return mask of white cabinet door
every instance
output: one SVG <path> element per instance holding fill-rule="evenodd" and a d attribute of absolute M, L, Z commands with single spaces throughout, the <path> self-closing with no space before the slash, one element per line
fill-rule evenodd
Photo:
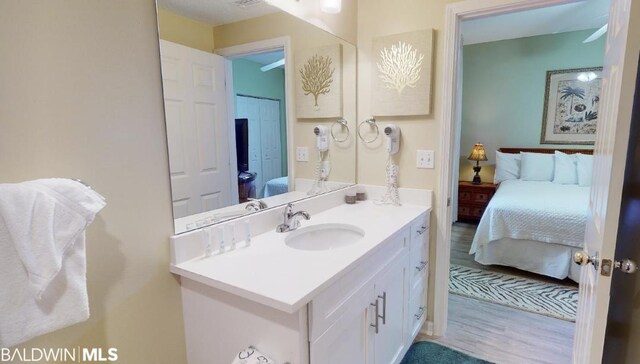
<path fill-rule="evenodd" d="M 373 285 L 365 284 L 349 300 L 348 307 L 342 316 L 316 340 L 310 344 L 310 364 L 368 364 L 372 363 L 370 351 L 371 344 L 370 325 L 374 312 L 370 310 L 371 296 L 373 296 Z"/>
<path fill-rule="evenodd" d="M 231 173 L 229 154 L 224 58 L 218 56 L 162 40 L 160 40 L 161 52 L 162 72 L 169 156 L 174 219 L 230 205 L 232 200 Z"/>
<path fill-rule="evenodd" d="M 375 283 L 375 293 L 378 300 L 378 309 L 379 315 L 383 317 L 378 319 L 379 328 L 378 332 L 374 337 L 374 359 L 375 364 L 392 364 L 399 363 L 402 358 L 401 356 L 405 351 L 406 339 L 408 332 L 406 325 L 406 317 L 408 305 L 408 278 L 407 274 L 408 260 L 408 255 L 404 254 L 396 259 L 383 271 L 377 277 Z"/>

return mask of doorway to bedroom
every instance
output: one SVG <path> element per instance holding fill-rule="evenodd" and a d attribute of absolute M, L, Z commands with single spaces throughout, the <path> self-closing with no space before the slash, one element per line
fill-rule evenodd
<path fill-rule="evenodd" d="M 248 54 L 234 57 L 230 60 L 233 80 L 233 91 L 230 95 L 233 99 L 235 114 L 235 130 L 239 203 L 254 199 L 261 199 L 274 196 L 288 192 L 287 147 L 285 80 L 285 56 L 284 49 L 275 49 L 264 52 Z"/>
<path fill-rule="evenodd" d="M 586 1 L 466 21 L 462 23 L 463 42 L 461 71 L 463 75 L 457 100 L 462 100 L 455 155 L 454 182 L 452 198 L 453 222 L 451 237 L 448 329 L 441 342 L 488 360 L 499 362 L 570 363 L 571 358 L 578 298 L 579 268 L 572 263 L 573 255 L 583 244 L 592 163 L 591 158 L 599 102 L 600 72 L 603 63 L 605 39 L 601 30 L 607 23 L 609 1 Z"/>

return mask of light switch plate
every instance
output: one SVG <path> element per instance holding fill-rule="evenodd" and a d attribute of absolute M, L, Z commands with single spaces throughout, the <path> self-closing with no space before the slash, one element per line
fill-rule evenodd
<path fill-rule="evenodd" d="M 434 167 L 434 151 L 432 150 L 417 150 L 417 160 L 416 164 L 417 168 L 422 168 L 433 169 Z"/>
<path fill-rule="evenodd" d="M 308 147 L 297 147 L 296 150 L 296 161 L 303 162 L 308 162 L 309 160 L 309 152 Z"/>

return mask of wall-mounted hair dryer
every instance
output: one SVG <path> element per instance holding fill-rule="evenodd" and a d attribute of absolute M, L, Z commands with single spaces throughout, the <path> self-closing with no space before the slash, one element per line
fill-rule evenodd
<path fill-rule="evenodd" d="M 322 152 L 328 151 L 329 147 L 329 129 L 327 126 L 323 125 L 319 125 L 314 128 L 314 133 L 316 136 L 317 149 Z"/>
<path fill-rule="evenodd" d="M 397 125 L 393 124 L 388 124 L 384 129 L 384 133 L 387 141 L 386 148 L 389 155 L 394 155 L 399 151 L 400 143 L 400 129 Z"/>

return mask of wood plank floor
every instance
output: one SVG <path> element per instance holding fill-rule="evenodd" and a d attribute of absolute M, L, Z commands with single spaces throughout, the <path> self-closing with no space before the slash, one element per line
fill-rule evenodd
<path fill-rule="evenodd" d="M 571 363 L 571 358 L 575 324 L 561 320 L 475 299 L 449 294 L 449 305 L 448 329 L 444 337 L 433 339 L 421 333 L 416 340 L 429 340 L 454 348 L 479 358 L 497 363 L 514 364 L 543 363 L 556 364 Z M 453 225 L 452 234 L 451 263 L 469 267 L 569 285 L 576 285 L 572 280 L 560 281 L 513 268 L 496 266 L 484 266 L 474 261 L 473 256 L 468 254 L 475 230 L 475 225 L 457 223 Z"/>

